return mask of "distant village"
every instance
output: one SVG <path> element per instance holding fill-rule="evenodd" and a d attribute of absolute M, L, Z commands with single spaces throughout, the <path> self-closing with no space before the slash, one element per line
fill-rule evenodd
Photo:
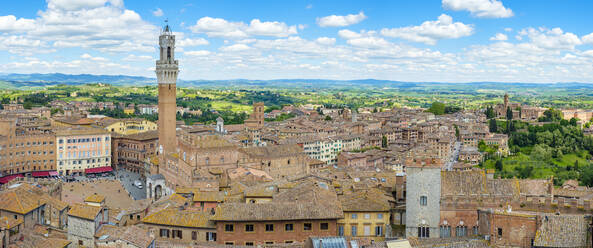
<path fill-rule="evenodd" d="M 221 117 L 215 125 L 198 124 L 186 125 L 174 118 L 179 111 L 191 111 L 175 106 L 177 62 L 171 50 L 175 41 L 167 25 L 160 36 L 161 53 L 157 65 L 157 77 L 159 81 L 159 104 L 136 106 L 106 102 L 52 102 L 50 107 L 64 110 L 53 114 L 48 107 L 26 109 L 19 103 L 5 104 L 0 116 L 0 247 L 228 247 L 237 246 L 322 248 L 327 247 L 367 248 L 422 247 L 592 247 L 592 190 L 571 179 L 556 187 L 551 179 L 495 178 L 493 169 L 476 168 L 485 156 L 478 148 L 480 142 L 496 147 L 496 153 L 503 157 L 510 153 L 507 134 L 490 133 L 484 110 L 464 110 L 452 114 L 436 115 L 419 108 L 370 109 L 331 109 L 318 105 L 288 106 L 266 113 L 264 103 L 256 102 L 250 117 L 242 124 L 226 125 Z M 510 109 L 513 118 L 536 123 L 546 109 L 511 103 L 506 95 L 503 103 L 493 107 L 497 116 L 505 117 Z M 92 109 L 106 108 L 159 114 L 158 123 L 142 119 L 117 119 L 88 113 Z M 571 109 L 562 111 L 565 119 L 591 120 L 593 111 Z M 264 121 L 282 114 L 293 114 L 294 118 L 276 122 Z"/>

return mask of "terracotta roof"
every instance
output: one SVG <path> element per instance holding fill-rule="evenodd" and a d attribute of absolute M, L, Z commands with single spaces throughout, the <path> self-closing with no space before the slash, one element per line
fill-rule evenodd
<path fill-rule="evenodd" d="M 94 220 L 102 209 L 102 207 L 92 206 L 84 204 L 80 204 L 79 203 L 71 205 L 71 209 L 69 210 L 68 215 L 71 216 L 77 217 L 89 220 Z"/>
<path fill-rule="evenodd" d="M 23 220 L 21 219 L 7 218 L 9 217 L 3 216 L 1 217 L 0 218 L 0 229 L 10 229 L 23 223 Z"/>
<path fill-rule="evenodd" d="M 542 217 L 541 224 L 538 229 L 535 237 L 534 246 L 539 247 L 587 247 L 588 226 L 588 222 L 584 215 L 547 215 Z"/>
<path fill-rule="evenodd" d="M 303 148 L 298 145 L 294 144 L 295 145 L 280 145 L 270 146 L 256 147 L 242 148 L 241 151 L 251 157 L 264 158 L 273 158 L 300 155 L 304 154 L 303 152 Z"/>
<path fill-rule="evenodd" d="M 203 191 L 195 194 L 194 193 L 193 201 L 196 202 L 222 202 L 224 199 L 224 195 L 222 192 L 214 191 Z"/>
<path fill-rule="evenodd" d="M 343 217 L 343 213 L 340 206 L 334 204 L 333 206 L 323 206 L 319 204 L 311 203 L 283 202 L 270 202 L 268 203 L 225 203 L 218 205 L 212 220 L 219 221 L 260 221 L 283 220 L 303 220 L 326 219 L 338 219 Z"/>
<path fill-rule="evenodd" d="M 363 190 L 345 194 L 339 198 L 344 212 L 385 212 L 390 210 L 390 206 L 389 199 L 384 193 L 378 190 L 374 189 L 368 190 Z M 394 201 L 392 196 L 390 200 Z"/>
<path fill-rule="evenodd" d="M 174 208 L 167 208 L 162 210 L 145 217 L 142 221 L 143 223 L 152 224 L 172 226 L 178 226 L 200 228 L 215 228 L 215 224 L 210 221 L 210 214 L 201 211 L 189 210 L 182 210 Z"/>
<path fill-rule="evenodd" d="M 99 232 L 95 235 L 97 242 L 107 242 L 111 241 L 120 240 L 125 242 L 129 244 L 132 244 L 138 247 L 148 247 L 154 240 L 154 238 L 151 238 L 147 231 L 141 228 L 136 226 L 132 226 L 120 227 L 109 225 L 104 225 Z"/>
<path fill-rule="evenodd" d="M 0 192 L 0 209 L 20 214 L 24 214 L 28 213 L 37 208 L 45 204 L 45 200 L 39 197 L 30 190 L 26 190 L 21 184 L 15 188 L 7 190 L 9 191 Z"/>
<path fill-rule="evenodd" d="M 102 203 L 105 199 L 106 198 L 102 195 L 98 194 L 94 194 L 87 197 L 86 197 L 84 201 L 87 202 L 98 203 Z"/>
<path fill-rule="evenodd" d="M 136 140 L 140 141 L 149 140 L 158 139 L 158 130 L 150 130 L 148 131 L 147 131 L 131 134 L 128 135 L 114 134 L 114 138 L 120 138 L 125 139 Z"/>

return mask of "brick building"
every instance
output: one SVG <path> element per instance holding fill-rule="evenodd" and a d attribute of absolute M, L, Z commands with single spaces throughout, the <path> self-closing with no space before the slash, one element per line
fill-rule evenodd
<path fill-rule="evenodd" d="M 145 168 L 144 164 L 146 159 L 156 155 L 158 144 L 158 131 L 148 131 L 129 135 L 113 135 L 111 144 L 112 150 L 112 166 L 116 167 L 120 167 L 124 169 L 138 173 L 145 174 Z"/>
<path fill-rule="evenodd" d="M 248 246 L 270 244 L 277 244 L 299 242 L 304 242 L 308 237 L 315 236 L 335 236 L 337 233 L 337 220 L 342 218 L 342 212 L 339 206 L 331 207 L 316 204 L 281 202 L 271 202 L 267 203 L 225 203 L 217 206 L 216 213 L 212 219 L 216 222 L 216 228 L 218 236 L 218 243 L 230 245 L 244 245 Z"/>
<path fill-rule="evenodd" d="M 217 235 L 214 223 L 210 219 L 210 214 L 202 211 L 194 210 L 188 210 L 173 208 L 172 207 L 158 211 L 143 218 L 142 222 L 151 233 L 155 236 L 157 240 L 168 241 L 173 241 L 187 244 L 197 242 L 213 242 L 217 240 Z"/>
<path fill-rule="evenodd" d="M 0 175 L 4 176 L 16 174 L 38 176 L 49 176 L 50 172 L 55 173 L 56 169 L 56 157 L 55 134 L 47 129 L 38 129 L 24 130 L 16 126 L 16 120 L 0 120 Z M 0 183 L 7 183 L 1 180 Z"/>

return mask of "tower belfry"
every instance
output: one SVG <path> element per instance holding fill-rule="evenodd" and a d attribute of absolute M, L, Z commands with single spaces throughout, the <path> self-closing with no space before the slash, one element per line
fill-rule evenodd
<path fill-rule="evenodd" d="M 175 58 L 175 35 L 172 34 L 171 29 L 167 23 L 163 28 L 159 37 L 159 58 L 156 62 L 156 71 L 158 86 L 158 122 L 159 144 L 159 153 L 167 155 L 176 152 L 176 82 L 179 70 L 178 67 L 178 62 Z"/>

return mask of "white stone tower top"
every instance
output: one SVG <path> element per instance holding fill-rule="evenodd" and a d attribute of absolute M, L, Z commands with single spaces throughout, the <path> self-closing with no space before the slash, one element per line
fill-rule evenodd
<path fill-rule="evenodd" d="M 175 35 L 173 35 L 170 28 L 167 23 L 164 28 L 163 28 L 159 37 L 160 54 L 160 58 L 156 62 L 156 68 L 157 80 L 159 84 L 176 84 L 177 76 L 179 71 L 178 66 L 178 62 L 175 58 Z"/>

